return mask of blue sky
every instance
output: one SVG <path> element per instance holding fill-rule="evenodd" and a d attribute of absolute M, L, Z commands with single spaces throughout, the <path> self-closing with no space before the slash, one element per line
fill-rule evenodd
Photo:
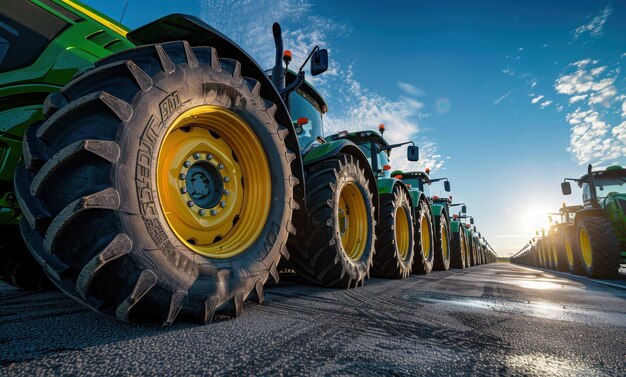
<path fill-rule="evenodd" d="M 540 226 L 547 224 L 546 212 L 556 210 L 564 200 L 573 205 L 581 200 L 578 193 L 566 198 L 561 195 L 559 183 L 564 176 L 578 177 L 590 162 L 602 167 L 614 163 L 626 165 L 626 15 L 626 1 L 478 1 L 409 1 L 405 2 L 273 0 L 232 2 L 223 0 L 161 1 L 129 0 L 123 23 L 133 29 L 163 15 L 176 12 L 197 15 L 223 32 L 244 47 L 265 67 L 271 67 L 273 54 L 271 23 L 278 20 L 283 27 L 286 48 L 293 50 L 295 63 L 305 58 L 308 49 L 317 44 L 330 50 L 331 69 L 312 81 L 324 94 L 330 107 L 324 122 L 328 132 L 369 128 L 376 129 L 379 123 L 385 123 L 391 142 L 413 140 L 421 147 L 422 160 L 417 167 L 431 167 L 431 176 L 447 176 L 452 182 L 454 200 L 465 201 L 479 228 L 502 256 L 517 251 Z M 118 20 L 126 0 L 90 1 L 85 2 Z M 391 156 L 395 168 L 416 168 L 403 160 L 403 152 Z"/>

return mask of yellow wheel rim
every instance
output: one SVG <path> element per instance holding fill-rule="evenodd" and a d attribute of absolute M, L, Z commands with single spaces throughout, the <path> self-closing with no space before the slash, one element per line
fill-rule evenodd
<path fill-rule="evenodd" d="M 591 245 L 588 233 L 585 229 L 581 229 L 579 233 L 579 243 L 583 261 L 588 268 L 591 268 L 592 264 L 592 254 Z"/>
<path fill-rule="evenodd" d="M 442 247 L 443 259 L 446 260 L 449 258 L 448 237 L 447 228 L 444 226 L 441 231 L 442 243 Z"/>
<path fill-rule="evenodd" d="M 423 215 L 420 222 L 420 230 L 421 242 L 424 258 L 429 261 L 431 249 L 431 241 L 429 229 L 429 223 L 427 217 Z"/>
<path fill-rule="evenodd" d="M 368 233 L 368 227 L 369 219 L 363 195 L 356 183 L 352 182 L 348 182 L 342 188 L 340 193 L 338 211 L 339 229 L 343 248 L 349 258 L 353 260 L 359 260 L 362 256 L 365 250 Z"/>
<path fill-rule="evenodd" d="M 574 259 L 573 252 L 569 238 L 570 237 L 566 237 L 565 242 L 565 247 L 567 260 L 569 265 L 572 266 L 574 265 Z"/>
<path fill-rule="evenodd" d="M 268 162 L 261 143 L 245 121 L 227 109 L 215 106 L 198 106 L 187 111 L 176 118 L 169 127 L 160 147 L 157 162 L 157 194 L 168 224 L 178 239 L 191 250 L 201 255 L 216 258 L 229 258 L 243 253 L 256 241 L 264 226 L 270 210 L 271 192 L 271 180 Z"/>
<path fill-rule="evenodd" d="M 400 207 L 396 209 L 395 217 L 396 221 L 395 228 L 396 245 L 401 259 L 405 259 L 409 252 L 410 237 L 409 216 L 407 211 L 404 207 Z"/>

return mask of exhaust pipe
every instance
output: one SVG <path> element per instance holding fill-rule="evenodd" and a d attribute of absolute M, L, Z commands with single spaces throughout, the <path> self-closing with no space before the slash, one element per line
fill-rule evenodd
<path fill-rule="evenodd" d="M 272 70 L 272 81 L 279 93 L 282 93 L 285 87 L 285 78 L 283 64 L 282 60 L 283 56 L 283 45 L 282 32 L 279 23 L 275 22 L 272 27 L 275 45 L 276 54 L 275 55 L 275 64 Z"/>

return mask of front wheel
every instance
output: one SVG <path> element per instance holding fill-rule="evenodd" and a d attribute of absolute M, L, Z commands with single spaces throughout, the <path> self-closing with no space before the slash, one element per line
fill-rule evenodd
<path fill-rule="evenodd" d="M 576 229 L 573 225 L 569 225 L 563 229 L 563 244 L 565 259 L 569 272 L 580 275 L 585 274 L 585 271 L 582 266 L 581 256 L 578 248 L 578 244 L 576 234 Z"/>
<path fill-rule="evenodd" d="M 409 276 L 412 270 L 414 255 L 414 229 L 411 203 L 405 190 L 397 184 L 391 194 L 380 195 L 380 221 L 377 228 L 376 253 L 373 260 L 372 275 L 377 277 L 388 278 L 405 278 Z"/>
<path fill-rule="evenodd" d="M 373 197 L 363 170 L 351 155 L 340 154 L 315 164 L 306 170 L 307 207 L 309 212 L 307 229 L 298 229 L 295 237 L 290 237 L 289 244 L 292 265 L 299 277 L 312 284 L 328 287 L 347 288 L 355 287 L 363 284 L 372 263 L 375 242 L 374 227 L 375 227 Z"/>

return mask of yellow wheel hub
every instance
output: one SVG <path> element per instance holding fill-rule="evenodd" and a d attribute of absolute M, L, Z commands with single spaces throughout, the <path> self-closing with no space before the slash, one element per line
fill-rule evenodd
<path fill-rule="evenodd" d="M 431 241 L 429 229 L 429 225 L 427 217 L 423 215 L 420 222 L 420 229 L 421 243 L 424 257 L 427 261 L 430 257 L 431 247 Z"/>
<path fill-rule="evenodd" d="M 338 209 L 339 231 L 343 248 L 349 258 L 353 260 L 359 260 L 363 254 L 365 250 L 368 233 L 368 228 L 369 218 L 363 195 L 356 183 L 352 182 L 347 182 L 341 189 Z"/>
<path fill-rule="evenodd" d="M 591 268 L 592 264 L 592 253 L 591 244 L 588 233 L 585 229 L 581 229 L 579 233 L 579 243 L 583 261 L 588 268 Z"/>
<path fill-rule="evenodd" d="M 395 229 L 396 245 L 401 259 L 404 260 L 407 256 L 409 252 L 410 238 L 410 233 L 411 229 L 410 226 L 409 215 L 405 207 L 400 207 L 396 209 L 395 218 L 396 222 L 395 225 Z"/>
<path fill-rule="evenodd" d="M 449 253 L 448 236 L 447 229 L 444 225 L 441 230 L 441 241 L 442 249 L 443 259 L 446 260 L 449 258 Z"/>
<path fill-rule="evenodd" d="M 574 259 L 573 252 L 570 240 L 569 241 L 569 237 L 566 237 L 565 242 L 565 248 L 567 260 L 569 265 L 572 266 L 574 265 Z"/>
<path fill-rule="evenodd" d="M 208 257 L 219 258 L 228 258 L 241 254 L 256 241 L 264 226 L 269 213 L 271 197 L 271 181 L 268 162 L 261 143 L 245 121 L 227 109 L 215 106 L 199 106 L 182 113 L 170 125 L 160 147 L 157 163 L 157 191 L 160 204 L 170 227 L 179 240 L 194 252 Z"/>

